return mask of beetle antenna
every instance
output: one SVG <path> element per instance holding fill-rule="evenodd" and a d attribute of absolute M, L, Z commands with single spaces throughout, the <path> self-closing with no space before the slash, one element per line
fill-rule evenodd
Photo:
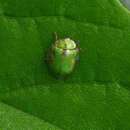
<path fill-rule="evenodd" d="M 55 39 L 57 42 L 58 38 L 57 32 L 54 32 Z"/>
<path fill-rule="evenodd" d="M 77 41 L 76 44 L 77 48 L 81 49 L 80 48 L 80 41 Z"/>

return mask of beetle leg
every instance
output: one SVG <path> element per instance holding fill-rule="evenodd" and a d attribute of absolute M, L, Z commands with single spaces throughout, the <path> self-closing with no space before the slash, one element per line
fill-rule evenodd
<path fill-rule="evenodd" d="M 77 63 L 79 60 L 79 56 L 77 56 L 76 59 Z"/>

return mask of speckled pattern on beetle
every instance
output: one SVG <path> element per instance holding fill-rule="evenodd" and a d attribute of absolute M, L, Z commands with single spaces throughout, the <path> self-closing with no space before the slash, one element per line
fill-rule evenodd
<path fill-rule="evenodd" d="M 49 67 L 54 73 L 59 75 L 60 76 L 64 76 L 70 74 L 74 69 L 76 64 L 79 59 L 79 53 L 80 49 L 78 44 L 71 39 L 69 38 L 61 39 L 57 39 L 57 38 L 56 36 L 56 40 L 52 45 L 48 53 L 47 62 L 48 60 Z"/>

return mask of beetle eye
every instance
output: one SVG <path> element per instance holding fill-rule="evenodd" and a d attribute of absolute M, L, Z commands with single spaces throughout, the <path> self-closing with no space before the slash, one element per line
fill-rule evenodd
<path fill-rule="evenodd" d="M 76 44 L 79 45 L 80 43 L 79 39 L 77 42 L 76 40 Z"/>

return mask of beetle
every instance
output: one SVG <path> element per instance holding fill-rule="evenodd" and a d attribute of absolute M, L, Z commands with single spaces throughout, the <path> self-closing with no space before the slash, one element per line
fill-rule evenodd
<path fill-rule="evenodd" d="M 68 75 L 73 72 L 74 69 L 76 64 L 79 59 L 79 55 L 80 49 L 79 44 L 78 44 L 73 40 L 70 38 L 59 39 L 57 36 L 57 33 L 53 33 L 55 34 L 55 41 L 51 46 L 48 52 L 47 57 L 47 61 L 49 68 L 50 69 L 56 74 L 59 76 L 64 76 Z"/>

